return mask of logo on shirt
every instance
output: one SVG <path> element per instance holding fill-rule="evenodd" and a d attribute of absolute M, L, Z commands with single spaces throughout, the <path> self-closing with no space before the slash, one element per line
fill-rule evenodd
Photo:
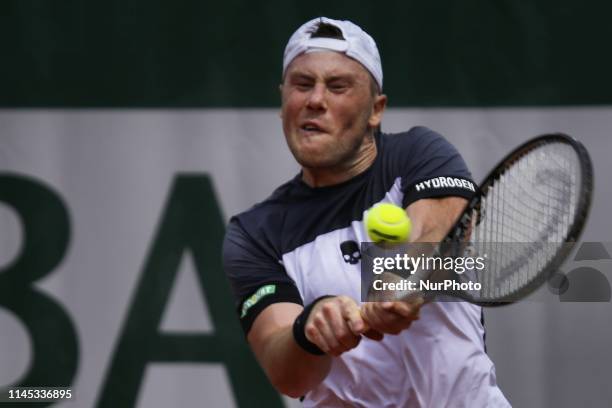
<path fill-rule="evenodd" d="M 453 177 L 436 177 L 416 184 L 415 188 L 417 192 L 428 189 L 451 188 L 460 188 L 469 190 L 473 192 L 476 192 L 474 185 L 471 181 L 464 179 Z"/>
<path fill-rule="evenodd" d="M 264 297 L 271 294 L 274 294 L 276 290 L 276 285 L 270 284 L 261 287 L 252 295 L 246 300 L 244 302 L 242 306 L 241 317 L 242 318 L 247 315 L 248 310 L 258 302 Z"/>
<path fill-rule="evenodd" d="M 344 261 L 349 264 L 357 264 L 361 258 L 361 254 L 357 242 L 353 241 L 345 241 L 340 244 L 340 248 Z"/>

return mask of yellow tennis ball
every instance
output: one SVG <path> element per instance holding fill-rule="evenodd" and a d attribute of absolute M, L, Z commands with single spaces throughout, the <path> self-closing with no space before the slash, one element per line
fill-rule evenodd
<path fill-rule="evenodd" d="M 398 243 L 407 241 L 409 237 L 411 229 L 411 222 L 404 209 L 393 204 L 387 203 L 380 203 L 371 208 L 366 214 L 365 223 L 366 228 L 369 238 L 374 242 L 385 242 Z"/>

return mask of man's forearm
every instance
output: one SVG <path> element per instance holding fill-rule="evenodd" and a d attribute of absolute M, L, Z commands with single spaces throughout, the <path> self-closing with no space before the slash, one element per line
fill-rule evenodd
<path fill-rule="evenodd" d="M 463 211 L 467 203 L 466 199 L 459 197 L 447 197 L 439 199 L 422 199 L 410 205 L 407 209 L 408 215 L 413 221 L 413 227 L 410 242 L 427 242 L 436 243 L 441 241 L 449 231 Z"/>
<path fill-rule="evenodd" d="M 291 326 L 278 329 L 275 333 L 271 334 L 259 357 L 259 361 L 274 387 L 280 392 L 294 398 L 302 396 L 323 381 L 330 370 L 332 357 L 328 355 L 317 356 L 309 353 L 304 350 L 295 342 Z"/>

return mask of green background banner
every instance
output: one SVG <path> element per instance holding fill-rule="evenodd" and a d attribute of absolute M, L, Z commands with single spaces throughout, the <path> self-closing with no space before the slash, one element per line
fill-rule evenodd
<path fill-rule="evenodd" d="M 321 15 L 352 20 L 363 26 L 377 40 L 381 52 L 385 77 L 385 91 L 390 97 L 391 106 L 502 106 L 612 104 L 612 54 L 606 49 L 612 36 L 611 3 L 590 1 L 441 0 L 433 1 L 377 2 L 282 1 L 256 2 L 244 0 L 214 1 L 66 1 L 6 0 L 0 6 L 0 42 L 2 51 L 0 69 L 0 107 L 269 107 L 277 105 L 282 52 L 289 35 L 307 19 Z"/>

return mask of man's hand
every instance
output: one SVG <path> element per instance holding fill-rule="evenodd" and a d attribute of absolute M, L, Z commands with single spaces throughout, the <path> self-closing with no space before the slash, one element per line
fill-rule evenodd
<path fill-rule="evenodd" d="M 382 335 L 373 330 L 368 331 L 368 327 L 364 321 L 360 308 L 354 300 L 346 296 L 338 296 L 324 299 L 316 303 L 309 316 L 305 326 L 305 332 L 307 339 L 315 344 L 323 351 L 333 356 L 338 356 L 347 351 L 356 347 L 359 343 L 363 334 L 373 339 L 378 340 L 382 339 Z"/>
<path fill-rule="evenodd" d="M 361 313 L 369 329 L 381 333 L 396 335 L 402 331 L 408 329 L 413 321 L 419 319 L 419 314 L 420 308 L 424 301 L 422 297 L 416 297 L 408 301 L 385 301 L 369 302 L 364 304 L 361 309 Z"/>

